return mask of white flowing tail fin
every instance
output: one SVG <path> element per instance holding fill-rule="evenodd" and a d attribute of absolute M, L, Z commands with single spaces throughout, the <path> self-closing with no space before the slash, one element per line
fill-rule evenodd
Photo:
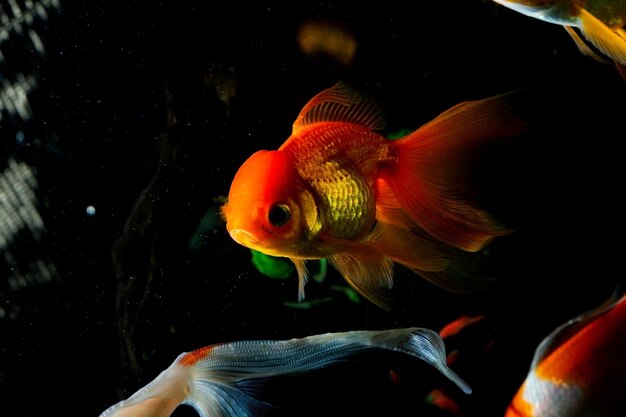
<path fill-rule="evenodd" d="M 378 331 L 355 331 L 340 333 L 330 333 L 283 341 L 244 341 L 208 346 L 179 356 L 174 363 L 153 381 L 127 399 L 112 406 L 102 413 L 99 417 L 168 417 L 180 403 L 190 405 L 203 417 L 233 417 L 258 416 L 272 406 L 255 398 L 255 391 L 261 385 L 255 383 L 271 377 L 298 373 L 323 367 L 368 349 L 381 349 L 403 353 L 425 361 L 436 368 L 466 393 L 471 393 L 470 387 L 446 365 L 445 347 L 439 335 L 431 330 L 420 328 L 406 328 Z"/>

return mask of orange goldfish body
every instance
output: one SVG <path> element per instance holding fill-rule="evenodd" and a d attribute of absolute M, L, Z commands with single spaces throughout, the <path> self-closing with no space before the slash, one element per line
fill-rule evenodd
<path fill-rule="evenodd" d="M 621 76 L 626 80 L 626 32 L 623 28 L 626 24 L 626 0 L 494 0 L 495 2 L 525 15 L 554 24 L 562 25 L 573 39 L 581 52 L 601 62 L 607 62 L 602 57 L 583 41 L 574 28 L 578 28 L 585 39 L 601 53 L 613 60 Z"/>
<path fill-rule="evenodd" d="M 290 258 L 296 266 L 299 278 L 299 300 L 303 299 L 307 273 L 304 260 L 327 258 L 355 290 L 381 307 L 389 307 L 379 288 L 391 287 L 394 262 L 403 265 L 446 289 L 461 291 L 474 286 L 480 279 L 473 281 L 455 266 L 456 252 L 479 250 L 496 237 L 511 232 L 474 205 L 461 191 L 456 162 L 464 157 L 469 148 L 489 140 L 519 133 L 521 124 L 504 110 L 505 95 L 458 104 L 415 131 L 398 140 L 389 140 L 377 132 L 384 127 L 383 115 L 375 104 L 341 82 L 318 94 L 305 105 L 293 125 L 292 134 L 277 151 L 262 150 L 255 153 L 240 167 L 233 180 L 227 202 L 221 210 L 229 234 L 236 242 L 269 255 Z"/>
<path fill-rule="evenodd" d="M 445 390 L 441 389 L 434 389 L 427 395 L 426 400 L 429 403 L 445 411 L 447 414 L 461 417 L 465 416 L 461 409 L 457 403 Z"/>
<path fill-rule="evenodd" d="M 462 316 L 447 324 L 439 331 L 440 336 L 444 339 L 448 338 L 457 334 L 467 327 L 479 322 L 480 321 L 485 319 L 485 315 L 479 315 L 477 316 Z"/>
<path fill-rule="evenodd" d="M 321 334 L 298 339 L 274 341 L 270 340 L 244 341 L 212 345 L 179 355 L 177 359 L 151 382 L 126 399 L 106 409 L 99 417 L 169 417 L 180 404 L 190 405 L 203 417 L 224 417 L 259 416 L 272 405 L 255 398 L 259 393 L 262 382 L 269 378 L 299 373 L 325 367 L 364 351 L 374 349 L 391 351 L 404 354 L 424 361 L 439 371 L 466 393 L 471 393 L 471 388 L 445 364 L 445 347 L 441 338 L 431 330 L 416 327 L 376 331 L 357 331 Z"/>
<path fill-rule="evenodd" d="M 622 296 L 617 302 L 613 299 L 592 311 L 587 312 L 557 328 L 541 343 L 537 349 L 528 375 L 506 411 L 505 417 L 544 417 L 623 416 L 626 403 L 626 296 Z"/>

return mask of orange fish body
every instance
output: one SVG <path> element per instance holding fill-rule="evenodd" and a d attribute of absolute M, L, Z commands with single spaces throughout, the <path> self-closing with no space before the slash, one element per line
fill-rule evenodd
<path fill-rule="evenodd" d="M 626 296 L 622 296 L 620 300 L 611 304 L 607 303 L 568 322 L 558 328 L 539 345 L 528 375 L 506 411 L 505 417 L 569 417 L 600 416 L 607 417 L 623 415 L 626 404 L 626 338 L 624 334 L 626 330 Z"/>
<path fill-rule="evenodd" d="M 404 138 L 392 141 L 379 134 L 385 123 L 378 107 L 343 84 L 339 83 L 315 96 L 301 111 L 293 126 L 293 133 L 277 151 L 257 151 L 241 166 L 232 183 L 227 203 L 221 208 L 228 232 L 237 243 L 270 255 L 290 258 L 297 267 L 299 278 L 299 299 L 303 298 L 307 274 L 304 260 L 326 258 L 358 292 L 381 306 L 386 304 L 377 288 L 391 286 L 394 262 L 400 263 L 430 280 L 449 289 L 463 288 L 468 283 L 442 277 L 453 261 L 449 247 L 476 252 L 494 238 L 510 232 L 479 209 L 457 189 L 455 164 L 463 150 L 489 139 L 512 134 L 521 126 L 502 111 L 502 97 L 461 103 Z"/>
<path fill-rule="evenodd" d="M 486 315 L 468 316 L 464 315 L 459 317 L 451 322 L 445 325 L 439 332 L 440 336 L 444 339 L 454 336 L 461 332 L 465 328 L 481 321 L 485 319 Z"/>

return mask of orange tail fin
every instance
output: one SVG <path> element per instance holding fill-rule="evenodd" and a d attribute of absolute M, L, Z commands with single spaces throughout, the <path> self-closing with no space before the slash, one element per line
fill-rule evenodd
<path fill-rule="evenodd" d="M 397 153 L 397 164 L 394 169 L 383 173 L 377 183 L 380 197 L 377 212 L 380 220 L 396 223 L 402 222 L 404 226 L 418 226 L 440 241 L 466 251 L 478 251 L 495 237 L 505 235 L 511 231 L 476 206 L 468 189 L 464 189 L 461 185 L 464 180 L 461 167 L 468 158 L 471 150 L 490 140 L 513 136 L 523 131 L 523 124 L 511 112 L 510 94 L 503 94 L 480 100 L 463 102 L 442 113 L 436 118 L 405 137 L 393 142 Z"/>

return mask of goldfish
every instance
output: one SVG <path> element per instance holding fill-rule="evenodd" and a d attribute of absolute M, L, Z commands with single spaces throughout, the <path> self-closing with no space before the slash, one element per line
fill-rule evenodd
<path fill-rule="evenodd" d="M 511 114 L 506 93 L 480 100 L 461 102 L 402 138 L 391 140 L 381 134 L 385 121 L 381 107 L 371 98 L 341 81 L 314 96 L 301 110 L 292 127 L 292 133 L 277 150 L 260 150 L 251 155 L 236 172 L 226 201 L 220 210 L 228 232 L 237 243 L 271 256 L 287 257 L 295 264 L 298 275 L 298 300 L 304 299 L 304 289 L 308 276 L 305 260 L 325 258 L 358 293 L 383 308 L 389 308 L 390 302 L 381 289 L 392 287 L 395 263 L 399 263 L 441 287 L 454 291 L 464 291 L 483 284 L 481 276 L 470 277 L 463 269 L 464 259 L 459 253 L 479 251 L 495 238 L 510 233 L 511 229 L 477 206 L 467 187 L 463 186 L 459 167 L 471 148 L 491 140 L 514 135 L 522 129 L 523 123 Z"/>
<path fill-rule="evenodd" d="M 428 403 L 433 405 L 439 408 L 444 411 L 448 414 L 460 417 L 464 417 L 464 414 L 457 402 L 443 389 L 435 389 L 427 394 L 426 400 Z"/>
<path fill-rule="evenodd" d="M 288 340 L 271 340 L 241 341 L 211 345 L 189 352 L 180 354 L 172 364 L 152 381 L 125 400 L 118 402 L 101 413 L 99 417 L 169 417 L 180 404 L 191 405 L 202 417 L 233 417 L 256 416 L 271 408 L 270 404 L 254 397 L 263 379 L 307 371 L 327 366 L 365 350 L 378 349 L 402 353 L 422 360 L 431 365 L 467 394 L 471 393 L 470 386 L 446 365 L 444 341 L 432 330 L 413 327 L 378 331 L 354 331 L 322 334 Z"/>
<path fill-rule="evenodd" d="M 467 327 L 472 325 L 480 321 L 485 319 L 486 315 L 469 316 L 463 315 L 452 321 L 444 326 L 439 332 L 440 336 L 444 339 L 457 335 L 460 332 Z"/>
<path fill-rule="evenodd" d="M 588 44 L 593 45 L 599 52 L 612 60 L 615 64 L 621 76 L 626 80 L 626 33 L 624 29 L 626 22 L 626 0 L 493 0 L 497 3 L 527 16 L 551 23 L 563 26 L 574 41 L 581 52 L 601 62 L 607 62 L 602 56 L 594 51 Z M 574 28 L 578 29 L 586 40 L 581 38 Z"/>
<path fill-rule="evenodd" d="M 307 55 L 314 57 L 318 55 L 322 55 L 330 57 L 345 67 L 349 67 L 354 57 L 357 47 L 357 41 L 353 34 L 337 23 L 329 21 L 311 20 L 300 25 L 297 38 L 300 50 Z"/>
<path fill-rule="evenodd" d="M 624 334 L 626 327 L 626 295 L 622 295 L 618 300 L 615 294 L 607 302 L 596 308 L 586 312 L 558 327 L 542 341 L 536 349 L 528 375 L 506 410 L 505 417 L 543 417 L 612 416 L 623 415 L 626 396 L 626 338 Z"/>

